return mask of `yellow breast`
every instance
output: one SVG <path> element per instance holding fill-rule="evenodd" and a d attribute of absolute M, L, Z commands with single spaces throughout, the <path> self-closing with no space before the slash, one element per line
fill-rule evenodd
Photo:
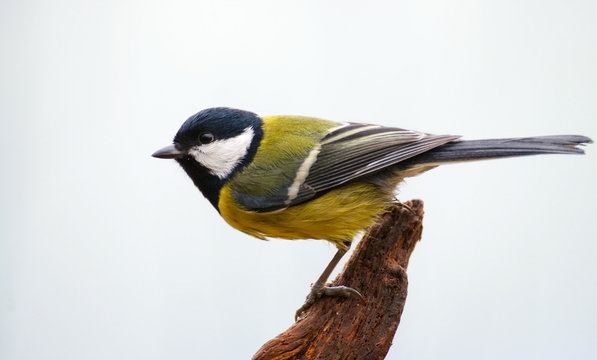
<path fill-rule="evenodd" d="M 247 211 L 238 206 L 228 185 L 223 187 L 220 194 L 219 209 L 222 216 L 229 224 L 237 229 L 256 237 L 263 239 L 267 237 L 287 239 L 324 239 L 332 242 L 340 248 L 347 248 L 353 237 L 359 232 L 373 224 L 378 214 L 390 205 L 391 199 L 386 191 L 372 184 L 357 182 L 353 182 L 332 190 L 319 197 L 301 204 L 278 211 L 266 213 Z"/>

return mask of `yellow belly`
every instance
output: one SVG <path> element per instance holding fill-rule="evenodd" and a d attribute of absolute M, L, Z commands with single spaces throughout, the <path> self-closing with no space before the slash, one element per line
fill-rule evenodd
<path fill-rule="evenodd" d="M 225 185 L 220 192 L 219 209 L 222 216 L 230 225 L 241 231 L 262 239 L 267 237 L 289 239 L 324 239 L 332 242 L 340 248 L 347 248 L 354 236 L 374 223 L 378 214 L 384 211 L 391 203 L 391 195 L 379 187 L 368 183 L 353 182 L 332 190 L 315 199 L 280 211 L 265 213 L 260 213 L 243 210 L 236 205 L 230 189 Z"/>

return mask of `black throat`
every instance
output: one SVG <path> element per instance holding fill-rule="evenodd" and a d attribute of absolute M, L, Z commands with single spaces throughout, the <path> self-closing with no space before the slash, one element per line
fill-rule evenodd
<path fill-rule="evenodd" d="M 207 169 L 198 163 L 190 156 L 175 160 L 181 165 L 181 166 L 192 180 L 195 185 L 217 210 L 219 211 L 218 204 L 220 191 L 228 179 L 221 179 L 216 176 L 211 174 Z"/>

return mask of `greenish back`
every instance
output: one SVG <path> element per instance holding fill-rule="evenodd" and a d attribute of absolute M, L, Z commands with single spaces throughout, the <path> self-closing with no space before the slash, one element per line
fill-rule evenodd
<path fill-rule="evenodd" d="M 296 116 L 273 116 L 263 118 L 263 138 L 252 162 L 230 180 L 229 186 L 233 189 L 234 197 L 240 205 L 248 209 L 266 211 L 276 210 L 285 202 L 288 192 L 288 187 L 292 185 L 298 169 L 310 152 L 328 132 L 339 124 L 334 122 L 320 119 Z"/>

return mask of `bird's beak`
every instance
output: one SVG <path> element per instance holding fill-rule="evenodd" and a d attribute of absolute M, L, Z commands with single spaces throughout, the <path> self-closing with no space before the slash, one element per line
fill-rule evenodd
<path fill-rule="evenodd" d="M 158 150 L 151 155 L 156 158 L 169 159 L 173 159 L 178 158 L 184 156 L 184 152 L 179 151 L 174 145 L 170 145 Z"/>

